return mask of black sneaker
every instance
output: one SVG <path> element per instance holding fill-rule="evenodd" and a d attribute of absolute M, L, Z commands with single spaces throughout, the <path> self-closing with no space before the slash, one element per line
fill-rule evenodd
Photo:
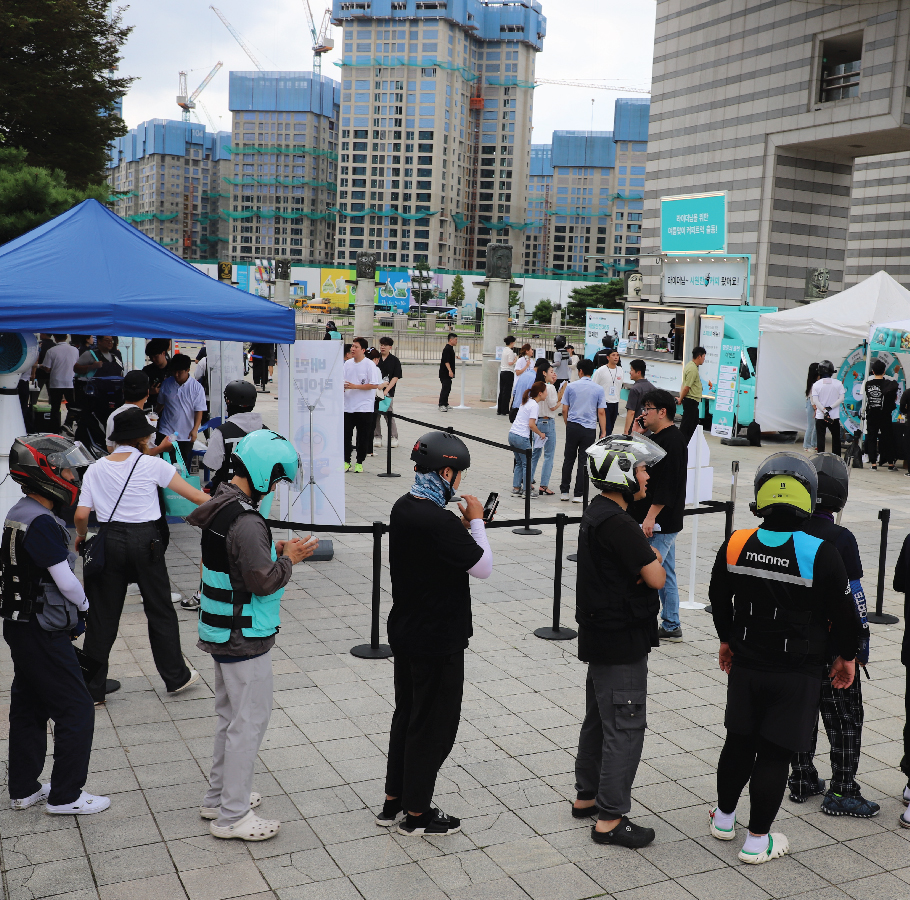
<path fill-rule="evenodd" d="M 377 814 L 375 821 L 378 826 L 387 827 L 396 825 L 404 819 L 405 813 L 402 808 L 400 799 L 391 800 L 385 799 L 382 811 Z"/>
<path fill-rule="evenodd" d="M 610 832 L 597 832 L 596 825 L 592 827 L 592 838 L 596 843 L 622 846 L 629 848 L 641 848 L 650 844 L 655 839 L 655 831 L 650 828 L 641 827 L 631 822 L 627 817 L 623 816 L 618 824 Z"/>
<path fill-rule="evenodd" d="M 834 816 L 850 816 L 860 818 L 870 818 L 878 814 L 880 810 L 879 804 L 859 796 L 853 797 L 848 797 L 829 791 L 823 800 L 821 808 L 823 813 Z"/>
<path fill-rule="evenodd" d="M 121 683 L 114 679 L 106 679 L 105 688 L 105 694 L 108 695 L 120 690 L 121 688 Z"/>
<path fill-rule="evenodd" d="M 826 788 L 826 784 L 825 780 L 818 777 L 814 788 L 811 788 L 807 793 L 798 794 L 791 789 L 789 797 L 790 800 L 797 803 L 803 803 L 811 797 L 819 795 L 824 793 Z"/>
<path fill-rule="evenodd" d="M 659 640 L 670 642 L 681 642 L 683 639 L 681 627 L 671 630 L 666 629 L 661 625 L 658 630 L 658 634 Z"/>
<path fill-rule="evenodd" d="M 188 611 L 195 611 L 199 609 L 201 605 L 201 599 L 198 592 L 188 597 L 181 599 L 180 604 L 181 608 Z"/>
<path fill-rule="evenodd" d="M 414 817 L 408 814 L 398 826 L 397 830 L 399 834 L 407 836 L 421 835 L 430 836 L 447 836 L 458 832 L 462 829 L 460 819 L 448 815 L 438 809 L 432 809 L 420 816 Z"/>

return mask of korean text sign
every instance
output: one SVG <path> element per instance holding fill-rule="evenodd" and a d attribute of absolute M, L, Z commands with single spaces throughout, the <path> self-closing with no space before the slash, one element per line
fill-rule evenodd
<path fill-rule="evenodd" d="M 665 253 L 699 253 L 726 252 L 726 193 L 721 193 L 661 198 L 661 251 Z"/>

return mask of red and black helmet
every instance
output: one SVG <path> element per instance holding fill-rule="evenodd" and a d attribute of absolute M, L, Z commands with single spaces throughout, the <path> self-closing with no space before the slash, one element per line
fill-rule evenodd
<path fill-rule="evenodd" d="M 65 507 L 72 505 L 77 499 L 82 476 L 87 466 L 94 461 L 80 442 L 70 440 L 58 435 L 39 433 L 16 438 L 9 452 L 10 477 L 28 494 L 35 493 Z M 63 469 L 72 469 L 76 479 L 71 481 L 63 477 Z"/>

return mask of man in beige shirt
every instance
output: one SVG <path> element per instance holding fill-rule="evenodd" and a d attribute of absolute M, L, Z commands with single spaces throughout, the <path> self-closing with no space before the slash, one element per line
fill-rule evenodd
<path fill-rule="evenodd" d="M 683 385 L 679 396 L 675 399 L 684 406 L 680 431 L 687 446 L 697 426 L 699 415 L 699 408 L 702 397 L 702 384 L 698 368 L 706 361 L 706 349 L 697 345 L 692 351 L 692 359 L 683 369 Z"/>

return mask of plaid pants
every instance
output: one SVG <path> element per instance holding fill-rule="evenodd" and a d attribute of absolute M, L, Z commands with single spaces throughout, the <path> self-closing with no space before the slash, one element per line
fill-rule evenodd
<path fill-rule="evenodd" d="M 830 744 L 830 759 L 832 774 L 828 790 L 843 796 L 855 797 L 860 795 L 860 788 L 855 779 L 860 757 L 862 730 L 864 715 L 862 698 L 860 670 L 857 666 L 856 676 L 850 687 L 845 689 L 834 689 L 826 676 L 822 681 L 820 708 L 822 719 Z M 816 724 L 810 751 L 794 754 L 789 784 L 791 793 L 805 796 L 814 790 L 818 776 L 813 760 L 815 753 L 818 728 Z"/>

